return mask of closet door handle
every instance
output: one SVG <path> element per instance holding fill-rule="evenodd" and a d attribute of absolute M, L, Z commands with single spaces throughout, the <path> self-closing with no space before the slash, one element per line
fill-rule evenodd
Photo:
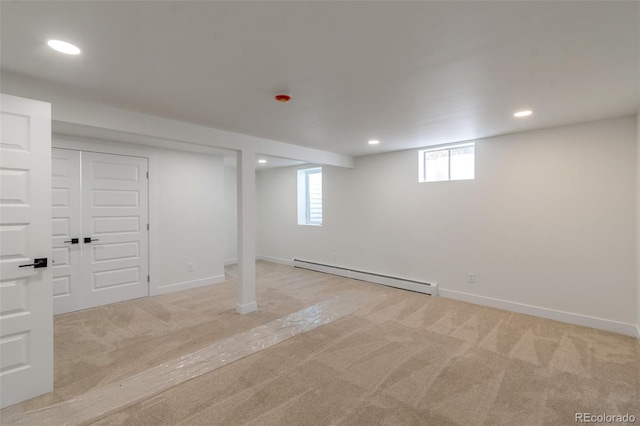
<path fill-rule="evenodd" d="M 34 266 L 34 269 L 39 268 L 46 268 L 47 266 L 47 258 L 36 258 L 32 264 L 19 265 L 19 268 Z"/>
<path fill-rule="evenodd" d="M 65 243 L 78 244 L 79 242 L 79 238 L 72 238 L 71 240 L 65 241 L 63 242 Z"/>
<path fill-rule="evenodd" d="M 85 237 L 84 239 L 84 243 L 90 243 L 94 241 L 99 241 L 99 239 L 93 239 L 90 237 Z"/>

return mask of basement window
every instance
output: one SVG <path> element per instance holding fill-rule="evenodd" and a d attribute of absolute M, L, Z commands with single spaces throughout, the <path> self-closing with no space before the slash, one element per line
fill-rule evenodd
<path fill-rule="evenodd" d="M 297 184 L 298 224 L 301 225 L 309 225 L 322 226 L 322 167 L 303 169 L 297 171 Z"/>
<path fill-rule="evenodd" d="M 458 180 L 469 180 L 475 178 L 475 143 L 467 143 L 438 148 L 419 150 L 419 182 L 432 182 Z"/>

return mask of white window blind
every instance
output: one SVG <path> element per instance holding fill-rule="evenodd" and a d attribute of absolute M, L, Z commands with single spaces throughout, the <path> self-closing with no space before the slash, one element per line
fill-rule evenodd
<path fill-rule="evenodd" d="M 303 225 L 313 225 L 322 226 L 322 168 L 305 169 L 298 170 L 298 224 Z"/>
<path fill-rule="evenodd" d="M 307 192 L 308 200 L 307 223 L 321 225 L 322 223 L 322 171 L 316 171 L 307 173 Z"/>

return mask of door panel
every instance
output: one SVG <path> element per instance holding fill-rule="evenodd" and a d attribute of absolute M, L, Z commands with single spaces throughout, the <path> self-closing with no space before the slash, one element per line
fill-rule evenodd
<path fill-rule="evenodd" d="M 93 263 L 97 263 L 107 261 L 119 260 L 138 259 L 140 256 L 140 244 L 137 240 L 133 242 L 116 243 L 108 244 L 103 244 L 99 246 L 95 245 L 91 246 L 93 259 L 92 258 Z"/>
<path fill-rule="evenodd" d="M 147 227 L 148 209 L 147 158 L 82 152 L 82 170 L 83 238 L 89 237 L 93 240 L 87 244 L 83 242 L 82 273 L 84 307 L 91 307 L 141 297 L 148 296 L 148 234 Z"/>
<path fill-rule="evenodd" d="M 52 268 L 18 267 L 22 265 L 33 264 L 35 258 L 46 258 L 51 262 L 51 247 L 49 237 L 52 231 L 51 214 L 51 124 L 49 104 L 1 94 L 0 103 L 0 335 L 0 407 L 5 407 L 53 390 Z"/>
<path fill-rule="evenodd" d="M 71 242 L 72 238 L 81 238 L 81 208 L 80 151 L 52 148 L 52 218 L 53 276 L 53 293 L 54 315 L 82 309 L 81 258 L 82 243 L 75 244 Z"/>
<path fill-rule="evenodd" d="M 106 236 L 110 234 L 118 234 L 131 233 L 136 234 L 141 231 L 141 217 L 137 216 L 125 216 L 121 217 L 95 217 L 92 221 L 94 236 Z"/>

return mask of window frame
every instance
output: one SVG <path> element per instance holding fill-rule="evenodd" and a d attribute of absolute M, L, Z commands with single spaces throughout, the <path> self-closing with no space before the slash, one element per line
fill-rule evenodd
<path fill-rule="evenodd" d="M 307 226 L 323 226 L 323 206 L 322 167 L 310 167 L 312 168 L 298 169 L 297 172 L 297 184 L 298 188 L 297 199 L 297 213 L 298 219 L 297 224 Z M 311 219 L 311 200 L 312 202 L 310 183 L 310 176 L 316 174 L 320 174 L 320 221 Z"/>
<path fill-rule="evenodd" d="M 465 143 L 459 143 L 448 145 L 442 145 L 430 148 L 420 149 L 418 153 L 418 182 L 423 183 L 446 182 L 450 181 L 475 180 L 475 142 L 467 142 Z M 451 179 L 451 150 L 459 148 L 464 148 L 466 147 L 473 147 L 474 172 L 472 178 L 458 179 Z M 447 179 L 439 180 L 427 180 L 426 155 L 431 152 L 435 152 L 437 151 L 447 151 Z"/>

